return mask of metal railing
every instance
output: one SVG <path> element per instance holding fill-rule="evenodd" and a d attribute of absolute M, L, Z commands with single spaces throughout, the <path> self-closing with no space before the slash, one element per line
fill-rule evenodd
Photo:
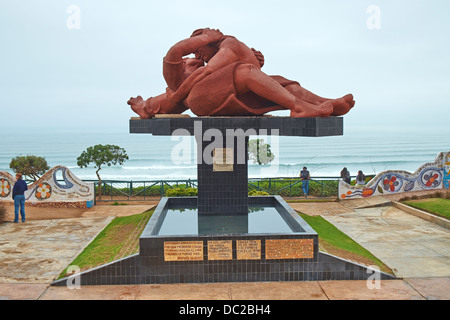
<path fill-rule="evenodd" d="M 102 180 L 102 194 L 99 198 L 98 189 L 98 180 L 84 180 L 87 182 L 94 182 L 95 188 L 95 195 L 96 201 L 135 201 L 158 200 L 162 197 L 166 196 L 168 190 L 176 188 L 197 188 L 197 180 L 166 180 L 144 181 L 124 181 Z M 266 192 L 271 195 L 280 195 L 284 197 L 303 197 L 302 182 L 299 178 L 253 178 L 248 180 L 248 189 L 250 193 L 252 190 Z M 318 177 L 310 180 L 309 191 L 309 195 L 313 197 L 324 198 L 338 198 L 338 177 Z"/>
<path fill-rule="evenodd" d="M 249 192 L 253 190 L 266 192 L 272 195 L 280 195 L 284 197 L 303 197 L 304 195 L 302 185 L 302 180 L 298 178 L 268 178 L 266 179 L 249 179 Z M 309 196 L 324 198 L 336 198 L 338 195 L 338 182 L 339 178 L 333 177 L 318 177 L 310 180 L 309 187 Z"/>
<path fill-rule="evenodd" d="M 146 181 L 119 181 L 107 180 L 102 182 L 102 191 L 101 197 L 99 197 L 98 190 L 98 181 L 89 181 L 94 182 L 95 190 L 95 195 L 96 201 L 117 201 L 121 200 L 132 201 L 141 201 L 159 199 L 166 195 L 167 190 L 175 188 L 197 188 L 197 180 L 168 180 Z"/>

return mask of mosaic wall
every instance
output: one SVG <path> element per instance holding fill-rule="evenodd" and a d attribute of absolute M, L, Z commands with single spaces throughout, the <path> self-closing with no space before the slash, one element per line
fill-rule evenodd
<path fill-rule="evenodd" d="M 377 175 L 364 186 L 352 186 L 342 181 L 339 182 L 339 195 L 341 199 L 358 198 L 367 198 L 376 195 L 382 195 L 406 192 L 413 191 L 449 188 L 450 175 L 449 171 L 450 167 L 450 152 L 440 152 L 434 162 L 424 164 L 414 173 L 410 173 L 406 171 L 394 170 L 385 171 Z"/>
<path fill-rule="evenodd" d="M 25 197 L 27 202 L 37 206 L 50 207 L 82 207 L 91 208 L 94 204 L 94 183 L 85 183 L 75 176 L 67 167 L 61 166 L 56 166 L 50 170 L 37 181 L 28 185 L 28 191 L 25 192 Z M 0 171 L 0 201 L 12 201 L 12 191 L 15 181 L 15 177 L 4 171 Z"/>

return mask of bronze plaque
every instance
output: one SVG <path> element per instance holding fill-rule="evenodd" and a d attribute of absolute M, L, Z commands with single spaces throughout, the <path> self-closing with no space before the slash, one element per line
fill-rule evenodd
<path fill-rule="evenodd" d="M 222 241 L 208 241 L 208 260 L 232 260 L 233 257 L 232 252 L 232 241 L 230 240 L 226 240 Z"/>
<path fill-rule="evenodd" d="M 261 258 L 261 240 L 237 240 L 236 242 L 237 260 L 260 260 Z"/>
<path fill-rule="evenodd" d="M 234 169 L 233 164 L 234 166 L 234 152 L 233 148 L 215 148 L 213 151 L 213 171 L 216 172 L 232 172 Z"/>
<path fill-rule="evenodd" d="M 177 241 L 175 242 L 164 242 L 164 261 L 203 261 L 203 241 Z"/>
<path fill-rule="evenodd" d="M 266 259 L 295 259 L 314 258 L 313 239 L 279 239 L 274 240 L 266 240 Z"/>

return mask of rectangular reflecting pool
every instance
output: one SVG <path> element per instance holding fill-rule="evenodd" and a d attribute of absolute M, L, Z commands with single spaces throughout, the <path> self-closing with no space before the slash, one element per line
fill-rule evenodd
<path fill-rule="evenodd" d="M 244 233 L 251 234 L 274 234 L 278 233 L 285 234 L 289 234 L 293 233 L 292 228 L 288 225 L 279 212 L 275 207 L 268 206 L 262 207 L 250 207 L 247 215 L 220 215 L 214 216 L 210 215 L 204 216 L 198 214 L 198 210 L 195 207 L 187 208 L 180 206 L 176 206 L 168 209 L 164 212 L 165 218 L 157 235 L 163 236 L 178 235 L 203 235 L 226 234 L 240 234 Z"/>
<path fill-rule="evenodd" d="M 318 235 L 281 197 L 273 196 L 268 197 L 249 197 L 249 204 L 248 214 L 225 214 L 207 215 L 199 214 L 197 208 L 197 198 L 163 198 L 155 211 L 141 236 L 141 240 L 149 238 L 162 237 L 184 237 L 232 235 L 304 235 Z"/>

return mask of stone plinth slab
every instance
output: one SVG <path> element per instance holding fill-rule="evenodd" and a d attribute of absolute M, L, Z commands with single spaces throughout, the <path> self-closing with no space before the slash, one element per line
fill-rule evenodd
<path fill-rule="evenodd" d="M 267 134 L 271 134 L 270 130 L 279 130 L 278 135 L 283 136 L 296 136 L 317 137 L 343 135 L 343 118 L 339 117 L 319 118 L 302 118 L 280 117 L 263 116 L 259 117 L 208 117 L 176 118 L 130 119 L 130 133 L 141 134 L 152 134 L 156 136 L 179 135 L 196 135 L 195 128 L 200 125 L 210 128 L 223 128 L 249 130 L 268 130 Z M 178 129 L 186 129 L 184 131 Z"/>

